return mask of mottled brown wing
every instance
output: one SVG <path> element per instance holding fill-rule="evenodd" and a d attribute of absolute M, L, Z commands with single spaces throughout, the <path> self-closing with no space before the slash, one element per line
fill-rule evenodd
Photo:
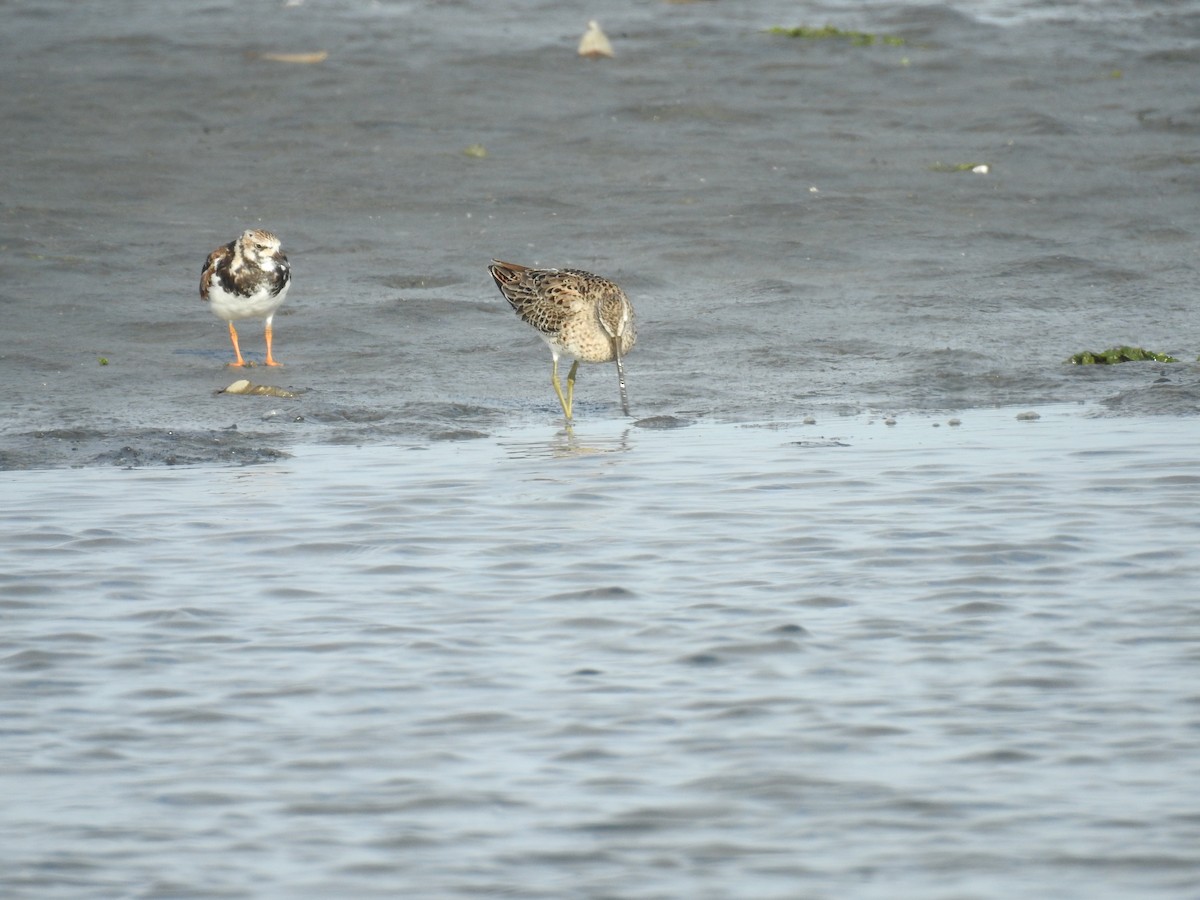
<path fill-rule="evenodd" d="M 494 259 L 488 270 L 502 294 L 509 302 L 515 306 L 513 297 L 521 298 L 526 290 L 525 274 L 531 270 L 524 266 Z"/>
<path fill-rule="evenodd" d="M 489 270 L 502 294 L 523 321 L 547 335 L 558 335 L 564 321 L 583 300 L 580 280 L 576 274 L 552 269 L 535 269 L 494 260 Z"/>
<path fill-rule="evenodd" d="M 227 268 L 228 262 L 234 255 L 234 241 L 218 248 L 209 254 L 202 270 L 200 285 L 200 298 L 206 303 L 209 299 L 209 293 L 212 280 L 217 269 L 223 265 Z"/>

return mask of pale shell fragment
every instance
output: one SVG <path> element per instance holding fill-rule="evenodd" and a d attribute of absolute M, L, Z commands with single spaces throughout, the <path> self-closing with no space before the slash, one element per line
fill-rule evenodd
<path fill-rule="evenodd" d="M 584 57 L 593 58 L 606 57 L 611 58 L 615 56 L 611 43 L 600 27 L 596 20 L 589 20 L 588 29 L 581 38 L 578 49 L 578 54 Z"/>

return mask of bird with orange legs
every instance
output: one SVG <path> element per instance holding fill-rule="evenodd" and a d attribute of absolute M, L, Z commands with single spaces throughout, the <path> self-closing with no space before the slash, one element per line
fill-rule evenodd
<path fill-rule="evenodd" d="M 227 322 L 236 359 L 228 366 L 241 367 L 247 365 L 241 353 L 234 321 L 246 319 L 260 319 L 264 321 L 266 352 L 265 364 L 269 366 L 281 365 L 272 357 L 273 317 L 286 298 L 291 282 L 290 264 L 281 249 L 281 242 L 273 233 L 260 229 L 248 229 L 236 240 L 218 248 L 208 255 L 201 275 L 200 295 L 216 316 Z"/>

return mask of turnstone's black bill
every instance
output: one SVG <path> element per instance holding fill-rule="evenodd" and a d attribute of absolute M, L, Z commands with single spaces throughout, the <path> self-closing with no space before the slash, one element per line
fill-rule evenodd
<path fill-rule="evenodd" d="M 535 269 L 494 259 L 489 271 L 501 292 L 522 320 L 536 329 L 549 346 L 552 356 L 552 384 L 568 421 L 572 419 L 573 390 L 579 362 L 616 362 L 622 406 L 625 416 L 629 414 L 622 359 L 632 348 L 636 340 L 632 305 L 622 289 L 612 281 L 584 271 L 571 269 Z M 574 360 L 567 379 L 567 391 L 565 397 L 557 374 L 560 354 Z"/>
<path fill-rule="evenodd" d="M 249 229 L 235 240 L 215 250 L 207 256 L 200 282 L 200 298 L 209 303 L 213 313 L 227 322 L 236 358 L 229 366 L 246 366 L 241 354 L 234 322 L 243 319 L 264 319 L 267 366 L 279 365 L 272 356 L 272 323 L 274 315 L 284 301 L 290 286 L 290 267 L 279 240 L 273 233 L 259 229 Z"/>

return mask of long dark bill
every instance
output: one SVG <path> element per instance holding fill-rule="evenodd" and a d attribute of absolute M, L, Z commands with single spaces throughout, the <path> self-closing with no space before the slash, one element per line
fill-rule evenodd
<path fill-rule="evenodd" d="M 626 417 L 630 416 L 630 411 L 628 402 L 623 363 L 618 344 L 616 340 L 613 340 L 614 354 L 618 375 L 620 394 L 623 412 Z"/>

